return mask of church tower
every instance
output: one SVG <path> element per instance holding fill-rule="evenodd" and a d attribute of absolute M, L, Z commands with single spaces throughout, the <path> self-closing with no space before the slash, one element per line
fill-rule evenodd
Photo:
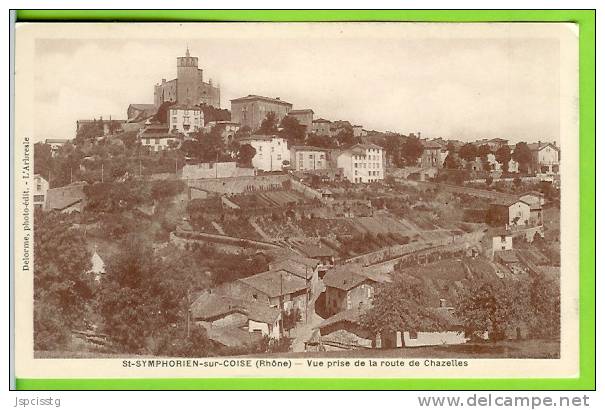
<path fill-rule="evenodd" d="M 202 77 L 202 71 L 198 67 L 198 57 L 191 57 L 187 46 L 186 55 L 183 57 L 177 57 L 177 104 L 192 105 L 197 104 L 199 100 L 198 90 L 203 80 Z"/>

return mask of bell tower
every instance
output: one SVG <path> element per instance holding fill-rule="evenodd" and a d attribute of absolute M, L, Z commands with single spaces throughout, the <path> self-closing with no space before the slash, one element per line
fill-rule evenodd
<path fill-rule="evenodd" d="M 199 83 L 202 83 L 202 71 L 198 69 L 198 57 L 191 57 L 189 49 L 187 46 L 185 56 L 177 58 L 177 104 L 192 105 L 197 104 L 199 99 L 198 92 Z"/>

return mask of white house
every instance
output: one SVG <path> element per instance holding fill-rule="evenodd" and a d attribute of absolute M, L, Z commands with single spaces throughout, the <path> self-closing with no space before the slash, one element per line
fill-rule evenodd
<path fill-rule="evenodd" d="M 43 178 L 39 175 L 37 173 L 34 177 L 34 189 L 33 196 L 34 208 L 44 210 L 46 209 L 46 200 L 47 192 L 49 188 L 49 183 Z"/>
<path fill-rule="evenodd" d="M 91 258 L 91 269 L 87 272 L 93 276 L 95 281 L 99 282 L 103 274 L 105 274 L 105 264 L 104 262 L 97 252 L 96 247 Z"/>
<path fill-rule="evenodd" d="M 257 169 L 268 172 L 273 171 L 281 171 L 284 166 L 290 163 L 290 151 L 286 140 L 280 137 L 267 135 L 252 135 L 252 136 L 241 139 L 239 144 L 250 144 L 256 151 L 256 153 L 252 160 L 252 166 Z M 283 163 L 287 160 L 286 164 Z"/>
<path fill-rule="evenodd" d="M 384 179 L 384 169 L 383 150 L 380 146 L 373 144 L 357 144 L 352 147 L 338 153 L 336 157 L 337 167 L 343 169 L 344 176 L 351 182 L 356 183 L 363 183 L 372 182 Z"/>
<path fill-rule="evenodd" d="M 139 135 L 139 137 L 142 146 L 147 148 L 152 152 L 158 152 L 175 149 L 179 146 L 181 139 L 178 133 L 169 132 L 169 130 L 166 126 L 158 125 L 149 125 L 143 129 Z"/>
<path fill-rule="evenodd" d="M 199 108 L 182 105 L 175 105 L 170 107 L 168 118 L 169 132 L 177 132 L 188 135 L 199 130 L 204 127 L 204 116 L 203 111 Z"/>
<path fill-rule="evenodd" d="M 528 144 L 528 145 L 532 153 L 533 163 L 536 173 L 543 174 L 559 174 L 559 161 L 560 152 L 555 143 L 547 143 L 539 142 L 537 143 Z"/>
<path fill-rule="evenodd" d="M 69 140 L 67 139 L 46 139 L 44 143 L 50 145 L 51 149 L 51 155 L 53 156 L 57 155 L 58 152 L 62 146 L 66 144 Z"/>

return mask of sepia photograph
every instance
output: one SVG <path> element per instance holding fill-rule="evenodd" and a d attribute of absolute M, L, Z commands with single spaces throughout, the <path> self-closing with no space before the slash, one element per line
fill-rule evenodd
<path fill-rule="evenodd" d="M 83 24 L 57 23 L 17 25 L 17 113 L 16 142 L 32 163 L 16 199 L 24 203 L 22 271 L 27 279 L 17 283 L 19 334 L 33 359 L 120 359 L 121 367 L 138 367 L 136 359 L 179 358 L 289 359 L 311 368 L 311 359 L 380 359 L 383 367 L 396 366 L 397 360 L 418 358 L 425 368 L 466 367 L 475 359 L 499 359 L 490 365 L 511 373 L 518 367 L 505 359 L 570 360 L 577 369 L 578 320 L 577 265 L 577 145 L 577 34 L 572 24 L 307 23 Z"/>

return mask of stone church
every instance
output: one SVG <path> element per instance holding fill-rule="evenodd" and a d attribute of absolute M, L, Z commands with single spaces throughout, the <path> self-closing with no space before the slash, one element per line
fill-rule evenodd
<path fill-rule="evenodd" d="M 211 79 L 207 82 L 203 82 L 203 70 L 198 67 L 198 57 L 191 57 L 187 47 L 186 56 L 177 58 L 177 78 L 169 81 L 163 78 L 161 84 L 154 85 L 154 106 L 159 107 L 163 102 L 170 101 L 175 102 L 180 105 L 190 106 L 204 103 L 220 109 L 220 89 L 218 85 L 214 86 Z"/>

